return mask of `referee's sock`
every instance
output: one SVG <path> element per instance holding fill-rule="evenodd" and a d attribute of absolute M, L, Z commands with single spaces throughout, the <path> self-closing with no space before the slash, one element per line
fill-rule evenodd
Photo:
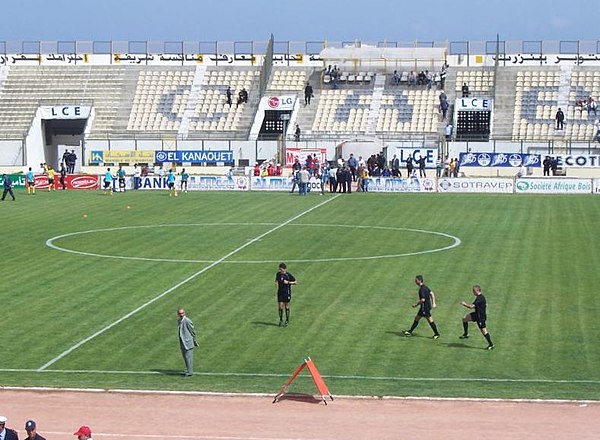
<path fill-rule="evenodd" d="M 288 308 L 286 308 L 285 311 L 286 318 L 286 322 L 289 322 L 290 313 L 290 309 Z"/>
<path fill-rule="evenodd" d="M 409 333 L 412 333 L 417 326 L 418 326 L 419 322 L 418 320 L 414 320 L 414 321 L 410 329 L 409 328 Z"/>
<path fill-rule="evenodd" d="M 464 328 L 463 335 L 466 336 L 467 336 L 469 332 L 468 329 L 468 322 L 463 322 L 463 330 Z"/>
<path fill-rule="evenodd" d="M 278 310 L 279 314 L 279 320 L 282 321 L 283 319 L 283 309 L 280 309 Z"/>
<path fill-rule="evenodd" d="M 434 332 L 435 335 L 439 335 L 439 333 L 436 325 L 435 322 L 431 321 L 433 322 L 428 323 L 430 324 L 430 326 Z"/>
<path fill-rule="evenodd" d="M 488 333 L 483 336 L 486 338 L 486 339 L 490 347 L 491 346 L 493 345 L 490 334 Z"/>

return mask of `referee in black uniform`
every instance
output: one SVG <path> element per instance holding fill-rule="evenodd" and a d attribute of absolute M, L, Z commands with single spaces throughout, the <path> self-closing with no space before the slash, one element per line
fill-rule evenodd
<path fill-rule="evenodd" d="M 431 309 L 436 307 L 435 294 L 424 283 L 422 274 L 415 277 L 415 282 L 419 287 L 418 296 L 419 294 L 419 301 L 413 305 L 413 308 L 420 307 L 414 319 L 414 321 L 410 329 L 404 332 L 404 336 L 412 336 L 412 334 L 418 325 L 421 318 L 425 317 L 427 320 L 434 333 L 433 339 L 438 339 L 440 336 L 436 325 L 431 315 Z"/>
<path fill-rule="evenodd" d="M 463 320 L 463 327 L 464 331 L 462 336 L 460 336 L 461 339 L 465 339 L 469 337 L 468 324 L 470 322 L 476 322 L 481 332 L 487 341 L 488 345 L 487 349 L 490 350 L 494 349 L 494 345 L 492 342 L 491 337 L 486 327 L 486 300 L 481 291 L 481 287 L 478 285 L 474 285 L 472 291 L 475 298 L 474 302 L 470 304 L 463 301 L 461 305 L 469 309 L 474 309 L 474 311 L 464 316 Z"/>
<path fill-rule="evenodd" d="M 277 297 L 278 295 L 278 302 L 279 324 L 280 327 L 287 327 L 289 323 L 290 313 L 290 309 L 289 304 L 291 300 L 291 285 L 296 284 L 296 279 L 291 273 L 287 272 L 287 267 L 285 263 L 280 263 L 278 272 L 276 273 L 275 282 L 278 286 Z M 283 321 L 283 313 L 285 309 L 285 321 Z"/>

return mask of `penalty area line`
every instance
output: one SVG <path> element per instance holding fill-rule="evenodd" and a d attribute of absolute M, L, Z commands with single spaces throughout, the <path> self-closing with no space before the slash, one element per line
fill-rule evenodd
<path fill-rule="evenodd" d="M 255 242 L 259 241 L 266 236 L 282 228 L 301 217 L 338 198 L 338 194 L 302 212 L 252 239 L 200 270 L 144 303 L 120 318 L 116 320 L 89 336 L 81 340 L 64 351 L 37 369 L 37 371 L 43 371 L 78 348 L 116 326 L 160 299 L 166 296 L 216 266 L 222 263 L 228 258 L 238 253 Z"/>

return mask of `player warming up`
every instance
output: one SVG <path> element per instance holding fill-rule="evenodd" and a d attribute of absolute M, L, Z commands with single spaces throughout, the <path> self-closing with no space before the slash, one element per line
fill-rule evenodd
<path fill-rule="evenodd" d="M 422 274 L 415 277 L 415 282 L 419 287 L 418 295 L 420 300 L 412 306 L 413 308 L 420 307 L 414 319 L 414 321 L 410 329 L 404 332 L 404 336 L 412 336 L 412 334 L 418 325 L 421 318 L 425 317 L 427 320 L 434 333 L 433 339 L 438 339 L 440 336 L 436 325 L 431 315 L 431 309 L 436 307 L 435 294 L 424 283 Z"/>
<path fill-rule="evenodd" d="M 469 322 L 476 322 L 481 332 L 487 341 L 488 345 L 487 349 L 490 350 L 494 349 L 494 345 L 492 342 L 491 337 L 486 327 L 486 300 L 481 291 L 481 287 L 479 285 L 475 285 L 472 289 L 473 294 L 475 297 L 474 303 L 461 302 L 461 305 L 469 309 L 474 309 L 474 311 L 464 316 L 463 321 L 463 335 L 460 336 L 460 339 L 465 339 L 469 337 L 468 326 Z"/>
<path fill-rule="evenodd" d="M 278 299 L 279 327 L 287 327 L 289 323 L 290 313 L 290 308 L 289 304 L 291 300 L 291 285 L 296 285 L 296 279 L 291 273 L 287 272 L 287 267 L 285 263 L 280 263 L 278 272 L 276 273 L 275 282 L 278 287 L 277 293 Z M 285 321 L 283 321 L 283 316 L 284 310 L 285 308 Z"/>

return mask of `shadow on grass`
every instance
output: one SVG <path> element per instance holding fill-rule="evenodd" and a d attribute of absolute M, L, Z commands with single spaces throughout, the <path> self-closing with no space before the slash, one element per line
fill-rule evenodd
<path fill-rule="evenodd" d="M 278 324 L 273 322 L 255 321 L 253 321 L 252 324 L 266 326 L 273 326 L 278 327 Z"/>
<path fill-rule="evenodd" d="M 162 375 L 175 376 L 179 376 L 183 377 L 184 374 L 183 371 L 179 370 L 167 370 L 155 369 L 150 370 L 152 371 Z"/>
<path fill-rule="evenodd" d="M 323 402 L 323 399 L 309 394 L 299 393 L 287 393 L 279 397 L 277 401 L 281 401 L 286 400 L 301 402 L 303 403 L 316 404 Z"/>
<path fill-rule="evenodd" d="M 406 336 L 403 331 L 386 331 L 387 334 L 391 334 L 399 337 L 409 339 L 413 338 L 417 338 L 432 339 L 432 335 L 426 335 L 424 334 L 422 335 L 414 333 L 410 336 Z"/>
<path fill-rule="evenodd" d="M 449 348 L 453 348 L 470 349 L 481 349 L 485 350 L 485 348 L 477 347 L 465 344 L 466 343 L 443 343 L 440 345 L 443 345 Z"/>

